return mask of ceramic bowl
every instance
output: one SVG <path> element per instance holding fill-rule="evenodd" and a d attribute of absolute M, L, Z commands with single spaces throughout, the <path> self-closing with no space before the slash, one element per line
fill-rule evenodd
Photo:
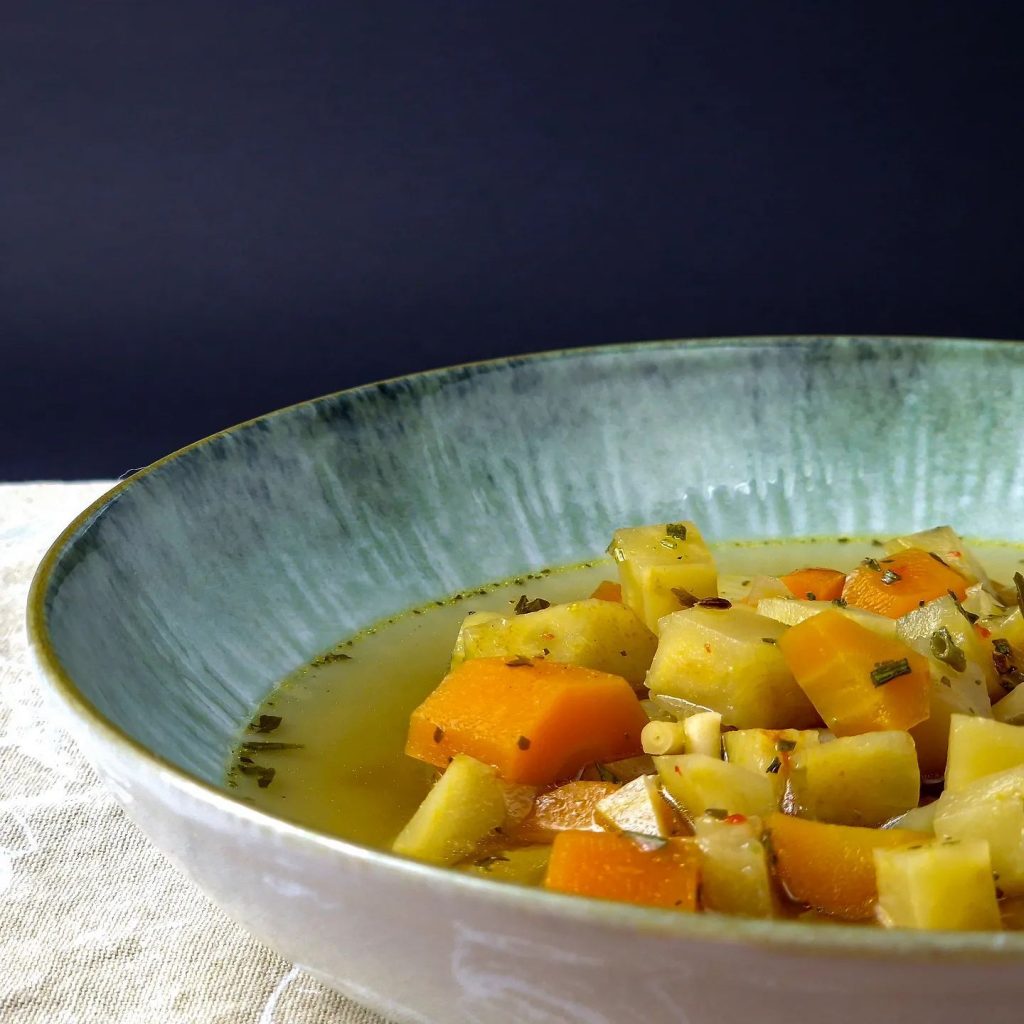
<path fill-rule="evenodd" d="M 233 799 L 220 776 L 229 741 L 278 680 L 342 637 L 411 605 L 549 564 L 578 561 L 602 550 L 612 526 L 633 522 L 694 519 L 715 539 L 905 531 L 948 520 L 975 536 L 1024 541 L 1024 448 L 1016 410 L 1024 407 L 1024 344 L 927 339 L 772 338 L 658 343 L 560 352 L 430 372 L 331 395 L 253 420 L 172 455 L 116 487 L 68 527 L 39 568 L 29 605 L 30 630 L 39 667 L 72 735 L 140 828 L 227 912 L 276 950 L 344 993 L 398 1021 L 450 1024 L 667 1022 L 789 1024 L 798 1017 L 836 1022 L 1018 1020 L 1024 989 L 1024 934 L 926 934 L 685 915 L 512 888 L 402 860 L 285 823 Z"/>

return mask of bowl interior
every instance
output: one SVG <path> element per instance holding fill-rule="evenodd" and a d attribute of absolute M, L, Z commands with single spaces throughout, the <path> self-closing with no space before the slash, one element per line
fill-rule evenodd
<path fill-rule="evenodd" d="M 617 525 L 682 518 L 698 520 L 712 539 L 900 531 L 950 521 L 973 536 L 1024 540 L 1024 523 L 1005 514 L 1022 500 L 1024 457 L 1010 413 L 1024 400 L 1024 346 L 1011 343 L 913 339 L 801 339 L 662 343 L 565 352 L 443 370 L 339 393 L 278 412 L 212 437 L 132 478 L 77 521 L 49 556 L 38 595 L 48 653 L 98 713 L 148 749 L 202 780 L 219 786 L 230 737 L 278 680 L 339 639 L 403 608 L 532 568 L 592 557 Z"/>

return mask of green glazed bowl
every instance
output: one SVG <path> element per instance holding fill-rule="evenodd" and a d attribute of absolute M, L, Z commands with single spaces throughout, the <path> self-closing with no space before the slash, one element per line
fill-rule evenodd
<path fill-rule="evenodd" d="M 661 1022 L 791 1024 L 795 1015 L 842 1024 L 868 1021 L 1017 1022 L 1024 990 L 1024 934 L 928 934 L 683 915 L 507 887 L 400 859 L 287 824 L 233 799 L 220 774 L 229 743 L 275 683 L 338 639 L 402 609 L 495 579 L 592 556 L 620 523 L 694 518 L 716 539 L 906 531 L 948 521 L 977 536 L 1024 541 L 1024 447 L 1014 411 L 1024 407 L 1024 344 L 907 338 L 757 338 L 657 343 L 560 352 L 440 370 L 329 395 L 240 425 L 168 457 L 113 489 L 68 528 L 42 562 L 30 597 L 29 624 L 37 663 L 68 729 L 139 826 L 226 911 L 275 949 L 341 991 L 399 1021 L 463 1024 Z"/>

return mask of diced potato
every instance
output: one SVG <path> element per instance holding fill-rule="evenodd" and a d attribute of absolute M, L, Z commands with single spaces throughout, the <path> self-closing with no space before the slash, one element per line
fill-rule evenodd
<path fill-rule="evenodd" d="M 1024 766 L 980 778 L 957 792 L 945 792 L 937 803 L 934 822 L 935 833 L 939 838 L 963 841 L 984 840 L 989 844 L 993 869 L 997 876 L 997 885 L 1008 895 L 1024 895 Z"/>
<path fill-rule="evenodd" d="M 931 781 L 942 779 L 946 768 L 951 718 L 956 715 L 967 715 L 987 718 L 992 714 L 988 695 L 982 675 L 971 663 L 967 663 L 965 671 L 957 672 L 933 658 L 929 658 L 930 677 L 929 718 L 910 729 L 910 733 L 914 740 L 923 777 Z"/>
<path fill-rule="evenodd" d="M 807 727 L 817 724 L 819 717 L 793 678 L 776 644 L 787 628 L 741 605 L 723 609 L 694 607 L 663 618 L 658 648 L 646 681 L 652 693 L 672 695 L 720 713 L 724 724 L 741 728 L 760 727 L 766 728 Z"/>
<path fill-rule="evenodd" d="M 970 583 L 988 584 L 989 580 L 982 566 L 967 548 L 959 534 L 949 526 L 940 526 L 907 535 L 896 537 L 888 541 L 885 545 L 886 554 L 894 554 L 903 550 L 916 548 L 925 550 L 935 554 L 949 566 L 961 574 Z"/>
<path fill-rule="evenodd" d="M 705 816 L 694 821 L 696 837 L 702 853 L 702 898 L 705 909 L 734 915 L 763 918 L 774 916 L 777 906 L 771 872 L 762 838 L 762 827 L 759 819 L 753 818 L 735 821 L 727 821 Z"/>
<path fill-rule="evenodd" d="M 723 737 L 726 754 L 729 762 L 769 778 L 776 792 L 777 806 L 781 806 L 792 763 L 792 754 L 806 747 L 819 745 L 820 740 L 818 730 L 779 730 L 745 729 L 726 732 Z"/>
<path fill-rule="evenodd" d="M 770 778 L 718 759 L 699 754 L 656 757 L 655 761 L 662 785 L 669 796 L 693 821 L 711 809 L 723 815 L 742 814 L 746 816 L 764 817 L 776 808 L 776 792 Z"/>
<path fill-rule="evenodd" d="M 934 833 L 934 822 L 938 804 L 936 800 L 929 804 L 912 808 L 904 814 L 897 817 L 886 823 L 883 828 L 890 829 L 908 830 L 923 833 Z"/>
<path fill-rule="evenodd" d="M 639 776 L 652 774 L 656 772 L 653 760 L 649 755 L 644 754 L 639 756 L 606 763 L 599 765 L 597 773 L 603 781 L 610 781 L 624 784 L 632 781 Z"/>
<path fill-rule="evenodd" d="M 768 599 L 757 602 L 758 613 L 788 625 L 796 625 L 805 620 L 828 610 L 836 610 L 853 621 L 883 636 L 892 637 L 896 634 L 895 620 L 864 609 L 838 606 L 830 601 L 791 599 Z"/>
<path fill-rule="evenodd" d="M 793 598 L 791 593 L 782 580 L 775 576 L 757 575 L 752 577 L 743 602 L 744 603 L 756 608 L 762 600 L 771 599 L 781 599 L 788 600 Z"/>
<path fill-rule="evenodd" d="M 467 633 L 471 628 L 481 626 L 486 623 L 504 619 L 498 612 L 476 611 L 466 615 L 461 624 L 452 653 L 450 665 L 452 669 L 466 659 L 466 645 Z"/>
<path fill-rule="evenodd" d="M 725 733 L 723 738 L 728 761 L 760 774 L 767 773 L 773 761 L 785 755 L 790 755 L 809 746 L 817 746 L 821 740 L 818 730 L 781 729 L 777 730 L 757 729 L 742 729 Z"/>
<path fill-rule="evenodd" d="M 641 734 L 641 742 L 644 752 L 651 755 L 678 754 L 684 753 L 687 747 L 686 732 L 683 724 L 678 722 L 668 722 L 652 721 L 645 726 Z"/>
<path fill-rule="evenodd" d="M 980 778 L 1024 764 L 1024 727 L 1006 724 L 992 720 L 956 714 L 951 719 L 948 759 L 945 776 L 945 789 L 951 793 L 963 789 Z"/>
<path fill-rule="evenodd" d="M 640 701 L 641 706 L 650 721 L 655 722 L 673 722 L 677 721 L 676 715 L 671 712 L 659 702 L 651 698 L 647 698 Z"/>
<path fill-rule="evenodd" d="M 635 611 L 651 630 L 656 631 L 661 617 L 680 609 L 682 603 L 674 590 L 680 589 L 697 598 L 717 597 L 717 571 L 710 551 L 696 525 L 689 521 L 617 530 L 609 549 L 618 566 L 624 603 Z"/>
<path fill-rule="evenodd" d="M 917 848 L 877 849 L 874 853 L 879 898 L 877 911 L 880 922 L 887 927 L 962 931 L 999 930 L 1001 925 L 988 844 L 983 841 L 945 844 L 937 843 Z"/>
<path fill-rule="evenodd" d="M 519 847 L 504 848 L 477 858 L 459 866 L 461 870 L 492 880 L 517 884 L 535 886 L 543 882 L 551 852 L 551 845 L 532 845 Z"/>
<path fill-rule="evenodd" d="M 745 603 L 752 583 L 752 577 L 748 575 L 734 574 L 719 575 L 717 583 L 718 595 L 725 598 L 733 603 Z"/>
<path fill-rule="evenodd" d="M 594 817 L 597 823 L 606 829 L 665 837 L 679 833 L 681 821 L 662 795 L 657 776 L 647 775 L 639 777 L 603 799 L 597 805 Z"/>
<path fill-rule="evenodd" d="M 830 743 L 806 746 L 794 754 L 790 782 L 795 807 L 801 815 L 830 823 L 854 826 L 877 827 L 918 805 L 920 776 L 914 742 L 907 733 L 900 731 L 884 731 L 837 739 Z"/>
<path fill-rule="evenodd" d="M 722 717 L 718 712 L 705 712 L 685 718 L 682 724 L 686 739 L 685 753 L 704 754 L 711 757 L 722 758 L 722 735 L 721 731 Z"/>
<path fill-rule="evenodd" d="M 1018 686 L 995 704 L 992 708 L 992 714 L 996 721 L 1014 725 L 1024 725 L 1024 686 Z"/>
<path fill-rule="evenodd" d="M 974 679 L 980 670 L 991 700 L 996 699 L 1005 692 L 1000 685 L 993 665 L 991 644 L 980 636 L 973 626 L 961 612 L 952 597 L 944 596 L 906 614 L 896 621 L 897 636 L 922 655 L 937 657 L 948 666 L 947 674 L 963 673 L 969 667 Z"/>
<path fill-rule="evenodd" d="M 475 615 L 463 622 L 453 656 L 452 668 L 470 658 L 519 656 L 577 665 L 621 676 L 635 686 L 642 685 L 658 641 L 632 611 L 621 604 L 597 599 L 587 599 L 566 604 L 553 605 L 531 613 L 500 617 Z"/>
<path fill-rule="evenodd" d="M 1015 608 L 1006 616 L 998 620 L 987 621 L 985 625 L 991 631 L 991 639 L 1006 639 L 1017 651 L 1024 650 L 1024 618 L 1019 608 Z"/>
<path fill-rule="evenodd" d="M 967 588 L 966 596 L 962 603 L 963 608 L 968 612 L 979 617 L 980 620 L 986 620 L 990 618 L 1000 618 L 1006 615 L 1006 607 L 998 597 L 987 591 L 982 583 L 973 584 Z M 997 589 L 997 585 L 993 584 L 993 589 Z"/>
<path fill-rule="evenodd" d="M 392 849 L 395 853 L 441 865 L 452 865 L 468 856 L 506 820 L 506 801 L 505 788 L 494 769 L 466 755 L 456 756 L 394 841 Z"/>
<path fill-rule="evenodd" d="M 651 693 L 650 701 L 664 710 L 671 720 L 682 721 L 689 717 L 707 712 L 711 709 L 676 696 L 668 694 Z"/>

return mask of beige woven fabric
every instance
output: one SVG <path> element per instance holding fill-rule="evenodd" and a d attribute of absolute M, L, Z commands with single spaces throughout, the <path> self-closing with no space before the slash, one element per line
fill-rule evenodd
<path fill-rule="evenodd" d="M 109 484 L 0 484 L 0 1022 L 11 1024 L 384 1024 L 383 1019 L 332 993 L 261 946 L 221 914 L 147 842 L 109 798 L 70 740 L 48 722 L 26 648 L 24 613 L 28 587 L 37 562 L 60 529 Z"/>

